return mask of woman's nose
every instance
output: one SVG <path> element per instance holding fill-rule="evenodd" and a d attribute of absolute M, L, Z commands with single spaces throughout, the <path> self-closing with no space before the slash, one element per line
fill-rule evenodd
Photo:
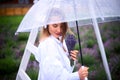
<path fill-rule="evenodd" d="M 57 30 L 57 32 L 61 32 L 61 27 L 58 27 Z"/>

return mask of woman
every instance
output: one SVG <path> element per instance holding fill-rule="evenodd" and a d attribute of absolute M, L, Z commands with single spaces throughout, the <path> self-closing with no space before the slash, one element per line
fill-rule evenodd
<path fill-rule="evenodd" d="M 39 56 L 38 54 L 37 59 L 39 62 L 39 67 L 40 67 L 39 71 L 38 80 L 84 80 L 85 76 L 86 78 L 88 74 L 88 67 L 81 68 L 76 72 L 72 73 L 73 67 L 70 66 L 69 54 L 66 46 L 64 38 L 65 38 L 66 33 L 68 29 L 67 23 L 59 23 L 57 24 L 50 24 L 43 28 L 43 30 L 40 37 L 40 43 L 38 47 L 39 51 Z M 74 60 L 78 59 L 77 58 L 78 51 L 76 50 L 72 50 L 70 54 L 71 54 L 70 57 Z"/>

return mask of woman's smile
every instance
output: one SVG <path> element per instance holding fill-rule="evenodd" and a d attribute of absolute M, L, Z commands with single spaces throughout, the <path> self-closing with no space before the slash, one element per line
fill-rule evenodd
<path fill-rule="evenodd" d="M 58 38 L 62 35 L 61 24 L 57 23 L 59 24 L 50 24 L 49 27 L 49 33 L 55 37 Z"/>

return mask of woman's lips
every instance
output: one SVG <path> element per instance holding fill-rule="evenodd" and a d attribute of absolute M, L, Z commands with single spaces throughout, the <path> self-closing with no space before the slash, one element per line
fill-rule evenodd
<path fill-rule="evenodd" d="M 57 33 L 55 34 L 61 36 L 61 33 Z"/>

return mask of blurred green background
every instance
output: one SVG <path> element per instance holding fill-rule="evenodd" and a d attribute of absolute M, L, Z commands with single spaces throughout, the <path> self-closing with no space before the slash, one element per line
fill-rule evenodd
<path fill-rule="evenodd" d="M 31 4 L 32 1 L 30 0 L 30 3 L 27 3 L 23 4 L 16 2 L 14 2 L 19 0 L 12 0 L 14 3 L 14 5 L 9 4 L 7 3 L 11 1 L 7 0 L 4 1 L 7 1 L 9 1 L 8 2 L 3 4 L 4 0 L 2 0 L 0 2 L 0 80 L 15 80 L 19 67 L 24 51 L 29 35 L 29 33 L 20 33 L 19 35 L 15 35 L 15 33 L 19 25 L 25 14 L 31 5 L 32 3 Z M 89 80 L 107 80 L 106 74 L 103 66 L 101 57 L 99 49 L 93 27 L 92 25 L 88 25 L 84 26 L 80 26 L 79 28 L 80 30 L 80 35 L 82 48 L 84 64 L 89 67 L 89 77 L 88 75 Z M 120 78 L 120 21 L 111 21 L 113 22 L 105 23 L 99 23 L 99 27 L 101 34 L 105 50 L 112 78 L 112 80 L 119 80 Z M 33 55 L 31 55 L 29 63 L 26 71 L 29 76 L 30 76 L 31 80 L 37 80 L 38 72 L 38 63 L 35 59 Z M 78 70 L 78 69 L 81 65 L 80 57 L 74 71 Z M 74 33 L 75 33 L 77 39 L 77 37 L 76 28 L 71 28 Z M 75 49 L 79 49 L 78 43 L 77 42 L 74 48 Z M 37 39 L 36 42 L 37 44 Z"/>
<path fill-rule="evenodd" d="M 24 52 L 25 47 L 27 42 L 28 36 L 29 38 L 29 33 L 20 33 L 19 35 L 15 35 L 15 32 L 23 17 L 24 16 L 0 16 L 0 56 L 0 80 L 15 80 L 16 75 L 19 67 L 22 56 Z M 83 26 L 79 27 L 80 29 L 80 34 L 82 47 L 84 64 L 87 66 L 89 66 L 89 80 L 105 80 L 107 79 L 106 76 L 105 70 L 104 70 L 101 58 L 100 53 L 97 42 L 93 27 L 91 26 L 93 25 L 89 25 L 87 26 Z M 101 34 L 105 49 L 107 58 L 108 60 L 111 73 L 113 80 L 116 80 L 120 78 L 120 41 L 120 35 L 119 37 L 120 31 L 120 22 L 118 21 L 112 21 L 114 22 L 106 23 L 100 23 L 99 26 Z M 33 55 L 31 55 L 27 70 L 26 71 L 31 78 L 32 80 L 36 80 L 37 79 L 38 71 L 38 65 Z M 80 63 L 81 63 L 80 59 L 79 59 L 75 69 L 76 70 L 80 67 Z M 76 35 L 76 28 L 72 28 L 72 30 Z M 78 49 L 78 43 L 77 43 L 74 48 L 77 49 Z"/>

